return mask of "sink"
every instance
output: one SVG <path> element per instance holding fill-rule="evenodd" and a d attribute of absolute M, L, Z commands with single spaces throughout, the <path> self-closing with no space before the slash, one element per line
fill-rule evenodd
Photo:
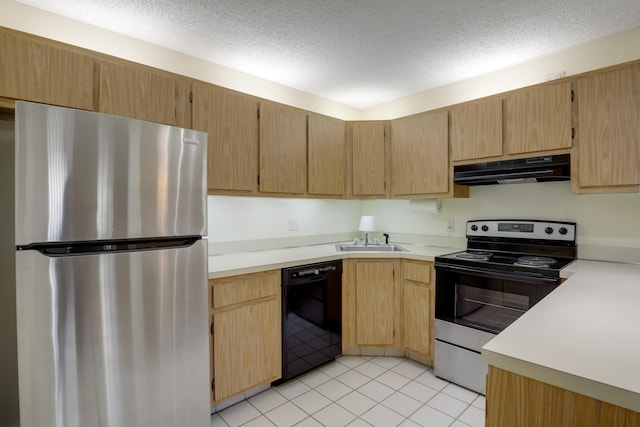
<path fill-rule="evenodd" d="M 362 244 L 354 245 L 356 244 L 336 244 L 336 250 L 340 252 L 405 252 L 408 250 L 396 244 L 370 244 L 366 246 Z"/>

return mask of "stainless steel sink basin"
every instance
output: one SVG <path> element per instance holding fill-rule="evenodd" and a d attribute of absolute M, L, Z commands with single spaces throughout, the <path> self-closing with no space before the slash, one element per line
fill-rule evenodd
<path fill-rule="evenodd" d="M 336 250 L 340 252 L 405 252 L 408 250 L 396 244 L 370 244 L 366 246 L 362 244 L 354 245 L 356 244 L 336 244 Z"/>

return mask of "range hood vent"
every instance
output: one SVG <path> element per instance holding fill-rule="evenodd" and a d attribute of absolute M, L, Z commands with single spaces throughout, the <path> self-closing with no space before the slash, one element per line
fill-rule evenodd
<path fill-rule="evenodd" d="M 483 185 L 562 181 L 570 180 L 570 154 L 556 155 L 478 163 L 454 166 L 454 183 L 460 185 Z"/>

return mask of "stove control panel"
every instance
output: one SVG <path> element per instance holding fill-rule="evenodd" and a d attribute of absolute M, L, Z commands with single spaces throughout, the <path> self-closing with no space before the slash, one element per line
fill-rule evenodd
<path fill-rule="evenodd" d="M 512 238 L 518 238 L 542 240 L 556 240 L 574 242 L 576 238 L 576 224 L 567 222 L 529 220 L 474 220 L 467 222 L 467 237 L 474 236 L 489 237 Z"/>

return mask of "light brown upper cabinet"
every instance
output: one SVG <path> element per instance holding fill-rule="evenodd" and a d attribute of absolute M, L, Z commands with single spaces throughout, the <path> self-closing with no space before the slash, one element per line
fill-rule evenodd
<path fill-rule="evenodd" d="M 640 64 L 636 63 L 629 66 L 580 78 L 577 82 L 576 104 L 578 121 L 576 139 L 577 149 L 574 157 L 572 176 L 573 191 L 580 193 L 607 192 L 638 192 L 640 187 Z"/>
<path fill-rule="evenodd" d="M 438 111 L 440 112 L 424 113 L 391 121 L 391 196 L 406 196 L 440 194 L 446 194 L 450 189 L 448 130 L 448 111 Z"/>
<path fill-rule="evenodd" d="M 493 98 L 489 99 L 471 102 L 455 106 L 451 110 L 451 145 L 452 161 L 478 159 L 503 155 L 503 121 L 502 98 Z"/>
<path fill-rule="evenodd" d="M 387 180 L 389 168 L 388 163 L 388 146 L 386 136 L 387 123 L 383 121 L 363 121 L 361 122 L 349 122 L 347 134 L 350 139 L 351 175 L 351 193 L 355 198 L 371 196 L 384 197 L 388 196 Z"/>
<path fill-rule="evenodd" d="M 169 75 L 137 64 L 114 62 L 103 60 L 99 62 L 99 94 L 98 111 L 111 114 L 172 125 L 176 125 L 176 79 Z"/>
<path fill-rule="evenodd" d="M 194 81 L 191 79 L 183 77 L 176 77 L 175 106 L 176 126 L 186 128 L 193 129 L 193 124 L 192 115 L 193 111 L 192 104 L 192 86 Z"/>
<path fill-rule="evenodd" d="M 94 106 L 93 94 L 94 62 L 91 57 L 58 47 L 53 42 L 49 42 L 44 39 L 39 40 L 5 28 L 0 28 L 0 97 L 38 102 L 88 110 L 92 110 Z"/>
<path fill-rule="evenodd" d="M 208 132 L 208 187 L 213 193 L 217 190 L 255 192 L 258 188 L 258 134 L 259 130 L 258 115 L 258 100 L 250 96 L 204 83 L 193 82 L 193 129 Z"/>
<path fill-rule="evenodd" d="M 571 85 L 569 81 L 558 84 L 545 84 L 512 92 L 506 96 L 505 108 L 506 112 L 505 142 L 507 154 L 533 153 L 540 151 L 570 148 L 572 144 L 572 114 Z"/>
<path fill-rule="evenodd" d="M 344 121 L 313 113 L 309 113 L 308 122 L 308 193 L 313 195 L 344 196 L 346 185 L 346 154 L 345 125 Z"/>
<path fill-rule="evenodd" d="M 293 194 L 303 194 L 306 190 L 307 166 L 307 113 L 302 110 L 267 101 L 260 101 L 260 119 L 259 123 L 260 135 L 259 144 L 260 148 L 259 152 L 260 162 L 259 166 L 260 174 L 259 188 L 261 192 Z"/>

